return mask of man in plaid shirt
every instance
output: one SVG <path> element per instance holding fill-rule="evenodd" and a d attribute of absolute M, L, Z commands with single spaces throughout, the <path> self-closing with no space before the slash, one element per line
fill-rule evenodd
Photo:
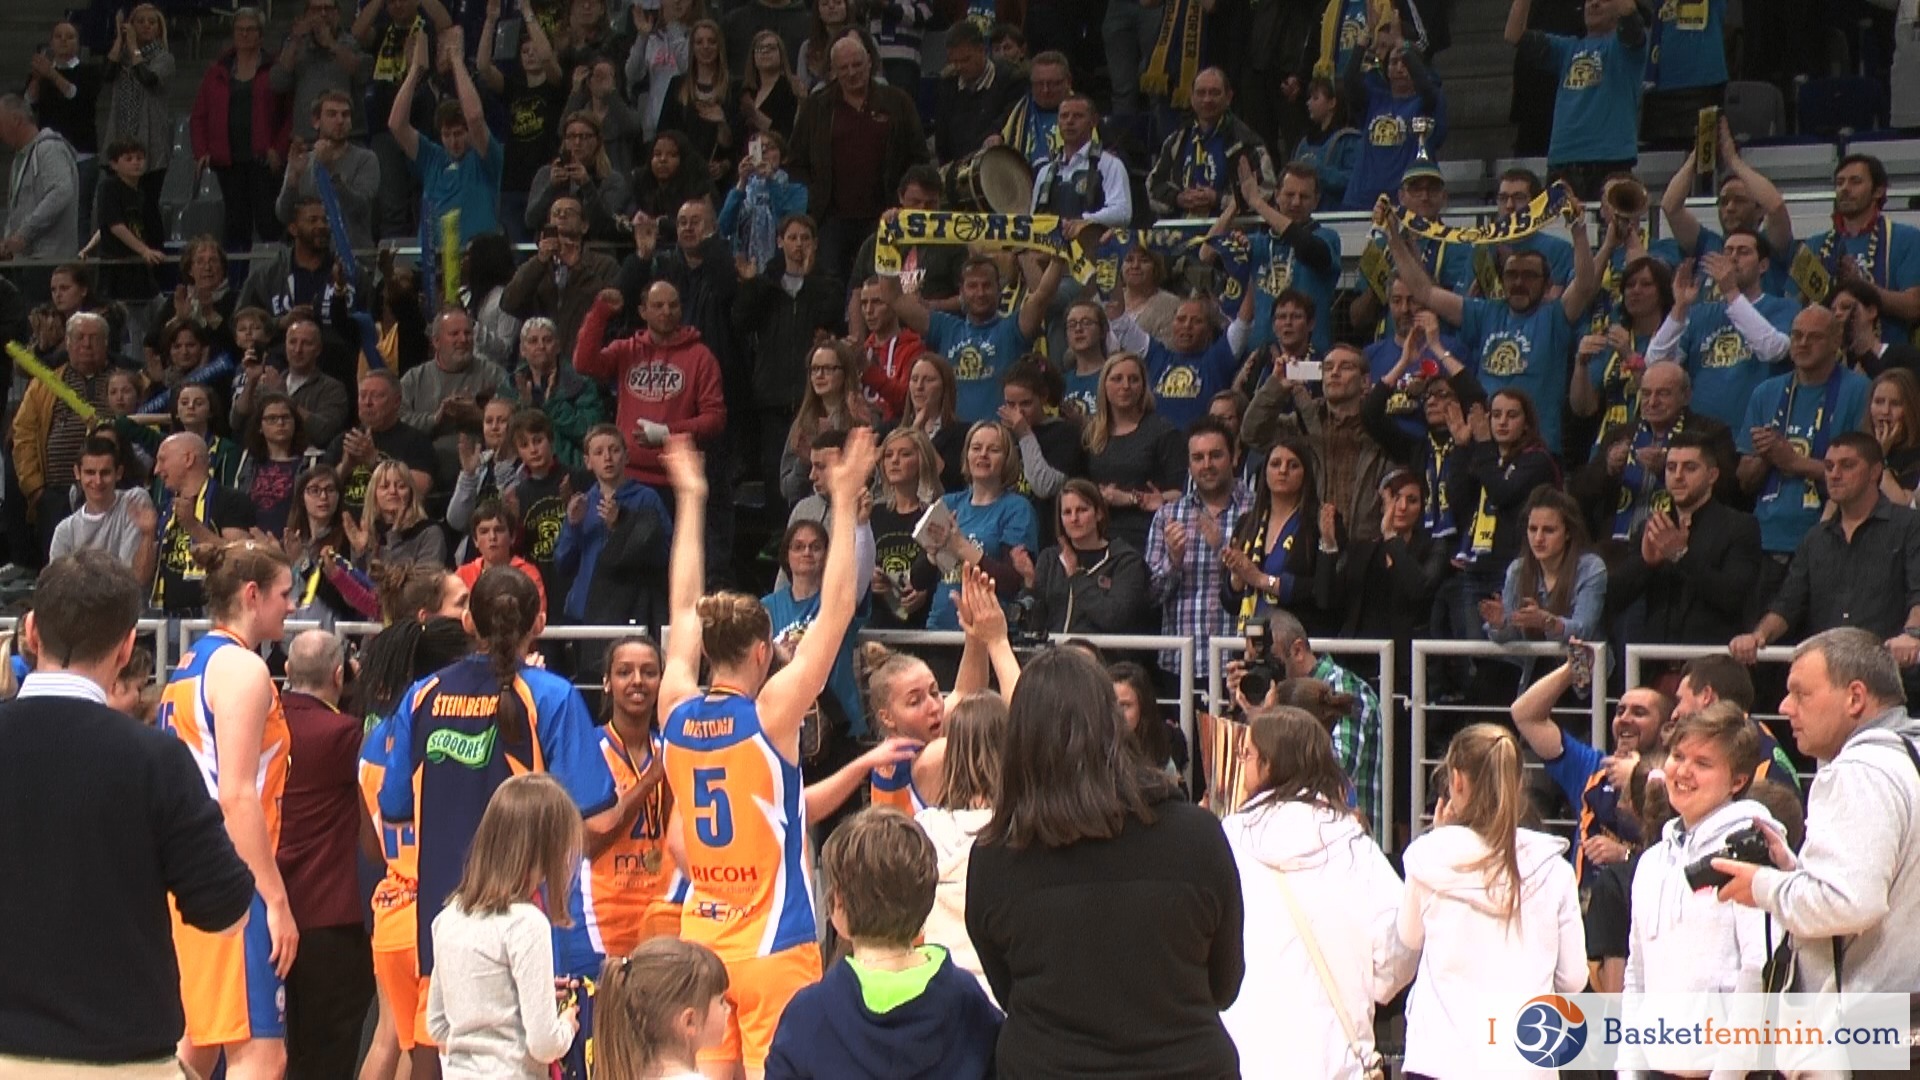
<path fill-rule="evenodd" d="M 1190 484 L 1187 494 L 1156 511 L 1148 531 L 1145 558 L 1150 574 L 1150 595 L 1162 611 L 1162 634 L 1193 638 L 1196 643 L 1196 680 L 1207 679 L 1207 644 L 1211 635 L 1232 633 L 1233 621 L 1220 599 L 1224 573 L 1220 553 L 1240 517 L 1252 504 L 1252 494 L 1235 476 L 1233 464 L 1233 436 L 1219 420 L 1204 416 L 1190 428 L 1188 438 Z M 1164 672 L 1178 672 L 1178 652 L 1163 650 L 1158 659 Z"/>
<path fill-rule="evenodd" d="M 1327 683 L 1334 691 L 1355 697 L 1355 713 L 1336 722 L 1332 732 L 1334 750 L 1344 772 L 1355 787 L 1355 805 L 1377 832 L 1387 828 L 1382 788 L 1382 744 L 1384 736 L 1384 717 L 1379 698 L 1373 687 L 1329 658 L 1316 656 L 1306 631 L 1296 616 L 1277 608 L 1268 614 L 1272 655 L 1284 668 L 1288 678 L 1310 678 Z"/>

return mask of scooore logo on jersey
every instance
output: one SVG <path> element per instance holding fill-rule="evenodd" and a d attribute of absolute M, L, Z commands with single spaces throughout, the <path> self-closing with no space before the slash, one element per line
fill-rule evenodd
<path fill-rule="evenodd" d="M 1557 1069 L 1574 1059 L 1585 1046 L 1589 1034 L 1585 1014 L 1571 998 L 1560 995 L 1541 995 L 1527 1001 L 1515 1018 L 1514 1048 L 1529 1064 L 1538 1068 Z"/>
<path fill-rule="evenodd" d="M 485 731 L 475 734 L 468 734 L 446 729 L 435 730 L 428 738 L 425 749 L 426 759 L 431 763 L 440 764 L 450 760 L 466 767 L 476 769 L 483 767 L 490 760 L 497 729 L 490 726 Z"/>

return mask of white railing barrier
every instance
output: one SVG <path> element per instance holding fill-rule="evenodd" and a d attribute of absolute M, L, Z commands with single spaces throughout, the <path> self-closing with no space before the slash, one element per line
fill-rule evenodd
<path fill-rule="evenodd" d="M 1073 639 L 1090 642 L 1104 651 L 1175 651 L 1179 658 L 1176 674 L 1180 691 L 1177 703 L 1181 729 L 1187 740 L 1191 761 L 1198 761 L 1198 747 L 1195 724 L 1196 644 L 1193 638 L 1162 635 L 1140 635 L 1074 634 Z M 879 642 L 892 647 L 931 646 L 957 647 L 965 644 L 965 634 L 959 631 L 870 630 L 859 633 L 859 639 Z"/>
<path fill-rule="evenodd" d="M 153 643 L 152 649 L 155 681 L 164 683 L 170 672 L 173 640 L 169 637 L 167 619 L 139 619 L 136 624 L 136 640 L 144 642 L 150 637 Z M 14 617 L 0 618 L 0 633 L 12 634 L 17 632 L 19 620 Z M 13 644 L 12 651 L 15 656 L 19 654 L 20 646 L 17 640 Z"/>
<path fill-rule="evenodd" d="M 1429 712 L 1490 712 L 1490 708 L 1471 706 L 1438 706 L 1429 704 L 1427 661 L 1431 658 L 1516 659 L 1531 657 L 1549 661 L 1565 661 L 1567 646 L 1549 642 L 1517 642 L 1502 644 L 1489 641 L 1448 640 L 1416 640 L 1412 642 L 1411 737 L 1414 744 L 1411 780 L 1410 835 L 1416 837 L 1424 831 L 1429 772 L 1440 760 L 1426 757 Z M 1588 715 L 1590 746 L 1605 747 L 1610 721 L 1603 666 L 1597 662 L 1589 709 L 1555 709 L 1555 715 Z M 1599 657 L 1606 655 L 1604 643 L 1589 643 Z"/>
<path fill-rule="evenodd" d="M 1396 697 L 1395 642 L 1385 639 L 1348 639 L 1315 637 L 1310 640 L 1314 653 L 1335 656 L 1371 656 L 1377 661 L 1379 674 L 1374 686 L 1380 699 L 1383 730 L 1381 734 L 1381 773 L 1383 808 L 1390 819 L 1394 811 L 1395 782 L 1394 778 L 1397 744 L 1395 717 Z M 1214 636 L 1208 640 L 1208 703 L 1213 716 L 1224 715 L 1228 704 L 1224 679 L 1225 663 L 1245 650 L 1246 638 L 1238 636 Z M 1374 829 L 1384 848 L 1390 851 L 1394 847 L 1396 830 L 1376 821 Z"/>
<path fill-rule="evenodd" d="M 1721 646 L 1655 644 L 1627 644 L 1623 666 L 1624 685 L 1635 688 L 1642 685 L 1647 665 L 1673 662 L 1684 662 L 1698 657 L 1712 655 L 1727 655 L 1727 649 Z M 1757 662 L 1765 664 L 1790 664 L 1795 650 L 1793 646 L 1771 646 L 1757 651 Z M 1777 732 L 1776 722 L 1784 723 L 1785 719 L 1779 712 L 1779 702 L 1756 701 L 1752 717 L 1765 722 Z"/>

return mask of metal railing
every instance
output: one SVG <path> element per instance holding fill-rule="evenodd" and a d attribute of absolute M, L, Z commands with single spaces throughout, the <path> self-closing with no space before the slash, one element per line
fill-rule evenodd
<path fill-rule="evenodd" d="M 1728 652 L 1725 646 L 1653 644 L 1627 644 L 1623 664 L 1624 685 L 1631 688 L 1642 685 L 1646 667 L 1650 664 L 1684 662 L 1701 656 L 1724 655 Z M 1757 651 L 1757 662 L 1767 664 L 1791 664 L 1795 648 L 1790 646 L 1771 646 Z M 1778 710 L 1778 702 L 1771 703 L 1756 701 L 1752 715 L 1756 720 L 1784 722 L 1785 718 Z"/>
<path fill-rule="evenodd" d="M 171 667 L 174 639 L 170 633 L 168 619 L 140 619 L 136 624 L 136 640 L 143 644 L 151 642 L 150 649 L 153 656 L 154 677 L 158 681 L 164 681 Z M 20 619 L 14 617 L 0 618 L 0 634 L 17 634 Z M 13 644 L 12 652 L 17 655 L 21 649 L 17 640 Z"/>
<path fill-rule="evenodd" d="M 1440 759 L 1426 757 L 1430 716 L 1437 713 L 1488 713 L 1487 707 L 1435 705 L 1429 702 L 1428 660 L 1435 658 L 1565 660 L 1567 647 L 1554 642 L 1517 642 L 1502 644 L 1489 641 L 1444 640 L 1414 640 L 1411 644 L 1411 737 L 1415 748 L 1411 774 L 1410 835 L 1416 837 L 1425 831 L 1429 773 Z M 1587 716 L 1589 720 L 1589 744 L 1604 747 L 1610 719 L 1603 672 L 1596 666 L 1591 703 L 1586 709 L 1554 708 L 1554 716 Z M 1605 643 L 1590 643 L 1598 655 L 1606 655 Z"/>
<path fill-rule="evenodd" d="M 1196 643 L 1193 638 L 1157 635 L 1074 634 L 1075 639 L 1090 642 L 1104 651 L 1175 651 L 1178 655 L 1177 677 L 1181 689 L 1176 702 L 1181 728 L 1191 752 L 1197 757 L 1194 693 L 1197 678 L 1196 659 Z M 955 647 L 964 645 L 966 635 L 959 631 L 878 630 L 861 632 L 858 639 L 875 641 L 891 646 L 928 646 Z"/>
<path fill-rule="evenodd" d="M 1383 813 L 1392 817 L 1395 793 L 1394 766 L 1397 751 L 1395 642 L 1383 639 L 1312 638 L 1311 645 L 1316 654 L 1331 656 L 1371 656 L 1377 661 L 1379 674 L 1374 684 L 1380 703 L 1382 728 L 1380 769 Z M 1241 636 L 1213 636 L 1208 641 L 1208 699 L 1210 712 L 1216 716 L 1224 715 L 1228 704 L 1224 675 L 1228 654 L 1244 652 L 1247 640 Z M 1384 849 L 1392 850 L 1396 842 L 1397 831 L 1375 822 L 1375 832 Z"/>

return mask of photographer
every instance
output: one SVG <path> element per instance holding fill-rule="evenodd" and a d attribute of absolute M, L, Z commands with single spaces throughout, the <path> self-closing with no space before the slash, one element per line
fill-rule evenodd
<path fill-rule="evenodd" d="M 1244 710 L 1275 704 L 1274 686 L 1287 679 L 1313 679 L 1326 683 L 1337 692 L 1353 696 L 1357 704 L 1351 715 L 1336 722 L 1331 732 L 1336 757 L 1354 789 L 1355 807 L 1378 833 L 1388 827 L 1382 789 L 1382 745 L 1384 722 L 1380 699 L 1373 687 L 1328 657 L 1316 656 L 1300 619 L 1277 607 L 1267 613 L 1265 623 L 1250 623 L 1246 629 L 1247 649 L 1242 660 L 1229 662 L 1226 675 L 1230 691 Z"/>
<path fill-rule="evenodd" d="M 1820 764 L 1809 796 L 1807 840 L 1797 859 L 1777 830 L 1764 825 L 1772 866 L 1759 866 L 1723 857 L 1711 865 L 1731 878 L 1719 891 L 1720 898 L 1767 911 L 1792 934 L 1798 947 L 1796 989 L 1805 992 L 1920 992 L 1920 938 L 1910 931 L 1920 917 L 1920 751 L 1914 747 L 1920 728 L 1907 714 L 1899 670 L 1891 653 L 1872 632 L 1857 628 L 1838 628 L 1813 636 L 1796 649 L 1782 706 L 1803 751 L 1817 758 Z"/>

